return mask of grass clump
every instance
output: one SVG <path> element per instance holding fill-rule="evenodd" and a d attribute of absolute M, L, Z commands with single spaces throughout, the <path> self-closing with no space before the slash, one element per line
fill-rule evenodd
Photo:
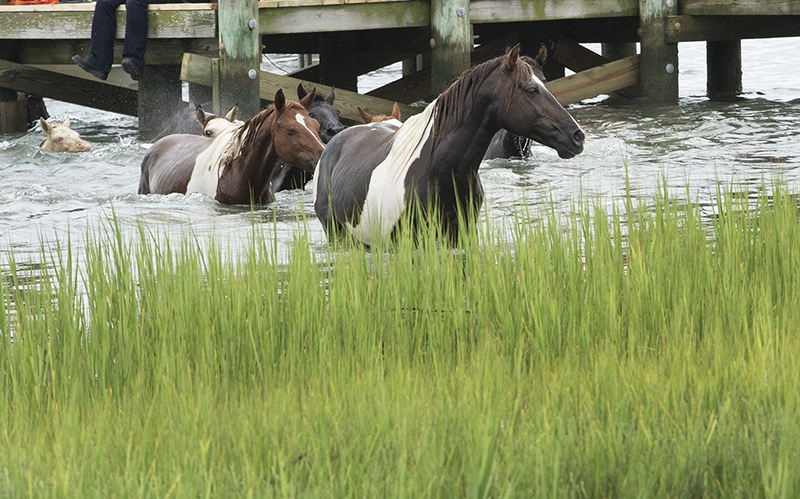
<path fill-rule="evenodd" d="M 13 261 L 0 291 L 6 313 L 0 319 L 0 497 L 702 497 L 707 496 L 796 497 L 800 491 L 800 400 L 798 276 L 798 199 L 778 189 L 752 204 L 721 195 L 712 220 L 659 194 L 652 209 L 607 213 L 600 207 L 583 207 L 567 226 L 551 214 L 547 223 L 529 223 L 520 215 L 510 237 L 484 223 L 449 250 L 437 243 L 435 228 L 400 238 L 389 251 L 334 244 L 320 265 L 309 242 L 299 238 L 286 266 L 278 264 L 267 237 L 254 237 L 244 256 L 232 257 L 216 246 L 204 250 L 190 240 L 175 248 L 142 230 L 136 241 L 125 241 L 113 223 L 90 243 L 86 266 L 79 269 L 67 248 L 47 257 L 52 266 L 33 293 Z"/>

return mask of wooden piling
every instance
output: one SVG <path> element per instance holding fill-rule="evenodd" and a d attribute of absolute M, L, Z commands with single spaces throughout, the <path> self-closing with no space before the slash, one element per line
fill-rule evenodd
<path fill-rule="evenodd" d="M 470 68 L 470 54 L 472 47 L 472 39 L 468 0 L 431 0 L 431 90 L 434 95 L 438 95 L 445 90 L 465 71 Z"/>
<path fill-rule="evenodd" d="M 733 41 L 707 41 L 707 92 L 710 99 L 715 100 L 729 100 L 742 92 L 741 40 Z"/>
<path fill-rule="evenodd" d="M 677 0 L 641 0 L 639 7 L 640 26 L 638 30 L 641 46 L 641 53 L 640 82 L 642 91 L 647 98 L 655 102 L 676 104 L 678 99 L 678 50 L 677 43 L 667 43 L 665 37 L 665 29 L 667 21 L 667 16 L 677 14 Z"/>
<path fill-rule="evenodd" d="M 261 51 L 258 4 L 257 0 L 220 0 L 218 4 L 218 25 L 220 50 L 219 87 L 221 109 L 229 109 L 238 103 L 240 116 L 245 119 L 255 116 L 260 110 L 259 85 L 259 71 L 261 59 Z"/>

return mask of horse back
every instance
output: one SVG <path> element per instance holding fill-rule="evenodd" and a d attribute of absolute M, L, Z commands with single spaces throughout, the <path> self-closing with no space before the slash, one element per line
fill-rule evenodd
<path fill-rule="evenodd" d="M 139 194 L 153 194 L 186 193 L 187 186 L 192 175 L 198 155 L 206 149 L 214 140 L 199 135 L 181 134 L 173 134 L 162 138 L 152 145 L 142 160 L 139 190 Z"/>
<path fill-rule="evenodd" d="M 390 149 L 392 137 L 397 130 L 397 126 L 374 123 L 351 127 L 334 136 L 321 155 L 313 180 L 314 184 L 315 211 L 326 230 L 342 228 L 345 222 L 356 226 L 364 205 L 373 170 L 386 158 Z"/>

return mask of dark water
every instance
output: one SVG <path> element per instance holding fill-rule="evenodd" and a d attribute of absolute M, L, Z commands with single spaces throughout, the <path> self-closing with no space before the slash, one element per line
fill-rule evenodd
<path fill-rule="evenodd" d="M 554 151 L 538 145 L 526 159 L 485 162 L 481 172 L 487 198 L 485 212 L 498 224 L 507 223 L 521 206 L 530 206 L 535 213 L 541 203 L 552 204 L 567 213 L 578 199 L 597 199 L 604 203 L 618 203 L 624 192 L 626 165 L 633 193 L 643 198 L 653 194 L 662 181 L 677 195 L 685 195 L 688 186 L 692 201 L 710 202 L 720 181 L 748 191 L 757 189 L 763 180 L 783 179 L 794 192 L 800 190 L 797 136 L 800 131 L 800 68 L 795 59 L 800 49 L 800 38 L 743 41 L 744 98 L 728 103 L 709 102 L 705 97 L 705 46 L 701 43 L 680 44 L 680 106 L 655 107 L 598 98 L 568 108 L 587 132 L 586 152 L 571 160 L 560 160 Z M 202 240 L 214 240 L 233 250 L 244 245 L 252 233 L 253 216 L 258 224 L 267 224 L 265 231 L 283 255 L 295 236 L 305 232 L 321 252 L 325 246 L 324 234 L 314 215 L 310 190 L 278 193 L 277 203 L 254 211 L 239 207 L 226 207 L 200 195 L 137 196 L 140 162 L 147 149 L 138 139 L 136 119 L 49 100 L 47 106 L 54 119 L 71 118 L 72 127 L 94 146 L 89 154 L 46 153 L 37 147 L 43 136 L 38 132 L 0 136 L 0 252 L 13 251 L 17 262 L 35 264 L 42 262 L 41 250 L 69 240 L 75 254 L 82 255 L 86 234 L 99 229 L 109 217 L 116 217 L 127 234 L 133 235 L 139 226 L 148 227 L 152 232 L 178 238 L 192 232 Z M 396 77 L 399 67 L 360 79 L 361 92 Z M 289 71 L 296 62 L 292 57 L 272 57 L 264 66 L 275 64 Z M 297 219 L 304 214 L 308 225 Z"/>

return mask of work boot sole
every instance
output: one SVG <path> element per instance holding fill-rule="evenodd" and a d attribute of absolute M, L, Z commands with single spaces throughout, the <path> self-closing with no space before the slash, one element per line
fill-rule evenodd
<path fill-rule="evenodd" d="M 87 72 L 91 74 L 97 78 L 101 80 L 107 80 L 108 73 L 100 70 L 91 65 L 88 60 L 81 57 L 77 55 L 72 57 L 72 61 L 82 69 Z"/>

